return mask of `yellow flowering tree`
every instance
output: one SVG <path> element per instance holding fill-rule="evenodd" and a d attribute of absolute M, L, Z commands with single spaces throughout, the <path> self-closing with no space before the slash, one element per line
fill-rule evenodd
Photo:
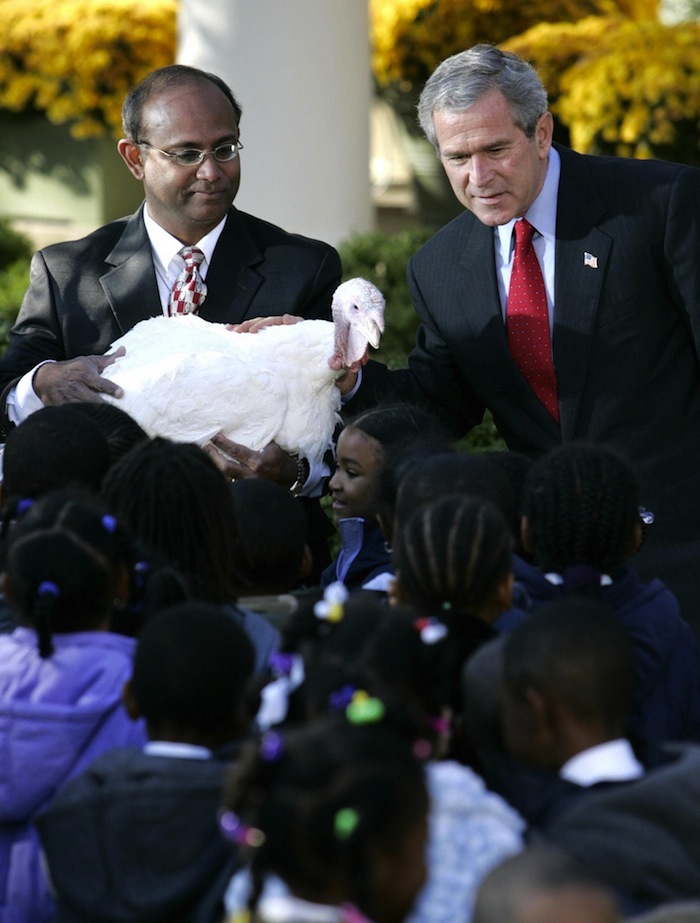
<path fill-rule="evenodd" d="M 371 30 L 374 74 L 380 89 L 397 83 L 407 90 L 413 87 L 420 88 L 433 70 L 443 59 L 478 42 L 500 43 L 542 22 L 575 22 L 589 16 L 604 16 L 619 15 L 633 19 L 647 19 L 656 17 L 659 0 L 370 0 Z"/>
<path fill-rule="evenodd" d="M 73 136 L 86 137 L 109 133 L 119 136 L 121 104 L 127 91 L 152 69 L 172 63 L 175 59 L 177 0 L 22 0 L 0 0 L 0 15 L 3 25 L 0 35 L 0 108 L 16 112 L 31 110 L 42 111 L 53 123 L 69 122 Z"/>
<path fill-rule="evenodd" d="M 692 22 L 665 25 L 657 21 L 635 22 L 618 18 L 585 20 L 572 26 L 541 25 L 503 45 L 527 58 L 538 68 L 550 95 L 552 111 L 569 131 L 572 146 L 581 151 L 640 157 L 657 157 L 700 165 L 700 23 Z"/>

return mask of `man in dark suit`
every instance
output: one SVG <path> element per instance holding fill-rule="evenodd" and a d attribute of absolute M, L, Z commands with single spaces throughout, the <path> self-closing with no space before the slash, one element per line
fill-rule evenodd
<path fill-rule="evenodd" d="M 364 368 L 360 390 L 349 406 L 370 403 L 391 385 L 402 396 L 427 401 L 447 420 L 456 436 L 466 433 L 490 408 L 499 431 L 511 448 L 535 457 L 566 441 L 584 440 L 608 446 L 627 458 L 640 476 L 643 504 L 656 516 L 647 541 L 633 561 L 644 577 L 660 576 L 679 596 L 685 618 L 700 630 L 700 366 L 698 358 L 700 328 L 700 171 L 682 165 L 585 156 L 552 144 L 553 126 L 545 91 L 535 71 L 520 58 L 482 44 L 442 62 L 426 84 L 418 107 L 421 124 L 441 159 L 453 189 L 466 211 L 438 232 L 410 261 L 408 279 L 420 326 L 408 370 L 390 374 L 376 363 Z M 548 319 L 555 381 L 554 412 L 546 408 L 509 350 L 509 288 L 514 261 L 513 227 L 524 216 L 535 228 L 533 244 L 546 290 L 545 327 Z M 356 377 L 348 374 L 341 389 L 351 394 Z"/>
<path fill-rule="evenodd" d="M 155 71 L 127 95 L 123 110 L 124 138 L 117 143 L 120 154 L 134 177 L 144 183 L 145 203 L 138 213 L 100 228 L 81 240 L 53 245 L 37 253 L 32 262 L 30 283 L 0 367 L 2 433 L 43 404 L 59 404 L 71 401 L 99 400 L 102 393 L 117 394 L 119 389 L 99 373 L 115 359 L 102 357 L 112 341 L 143 319 L 167 312 L 170 292 L 185 263 L 179 252 L 183 245 L 197 245 L 205 255 L 199 270 L 208 290 L 198 313 L 206 320 L 234 324 L 262 315 L 300 315 L 306 318 L 330 318 L 331 297 L 341 278 L 340 259 L 330 245 L 286 232 L 233 206 L 240 179 L 239 105 L 222 79 L 191 67 L 176 65 Z M 257 453 L 217 436 L 211 454 L 230 479 L 260 474 L 298 491 L 309 469 L 273 444 Z"/>

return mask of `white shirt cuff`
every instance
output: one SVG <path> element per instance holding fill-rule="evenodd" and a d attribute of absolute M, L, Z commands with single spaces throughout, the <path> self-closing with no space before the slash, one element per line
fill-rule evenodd
<path fill-rule="evenodd" d="M 15 387 L 10 391 L 6 400 L 7 414 L 11 422 L 17 425 L 23 421 L 32 413 L 42 408 L 44 405 L 33 389 L 33 378 L 37 370 L 43 365 L 55 360 L 43 360 L 21 378 Z"/>

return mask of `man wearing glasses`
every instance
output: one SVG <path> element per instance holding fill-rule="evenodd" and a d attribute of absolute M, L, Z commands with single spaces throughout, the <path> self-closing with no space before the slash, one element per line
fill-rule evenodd
<path fill-rule="evenodd" d="M 207 321 L 237 324 L 256 317 L 285 314 L 330 319 L 330 299 L 342 276 L 338 252 L 324 243 L 288 233 L 233 206 L 241 177 L 240 107 L 227 85 L 219 77 L 188 66 L 175 65 L 154 71 L 128 94 L 122 110 L 124 136 L 117 145 L 128 170 L 144 185 L 145 203 L 136 214 L 105 225 L 81 240 L 56 244 L 38 252 L 33 258 L 30 281 L 5 355 L 0 364 L 0 437 L 40 406 L 99 399 L 102 393 L 118 394 L 118 388 L 99 373 L 115 359 L 102 356 L 111 343 L 144 318 L 173 312 L 175 283 L 188 272 L 187 248 L 195 248 L 197 264 L 189 294 L 180 295 L 180 310 L 194 309 Z M 231 478 L 259 474 L 296 488 L 300 475 L 299 462 L 273 445 L 258 453 L 230 444 L 223 446 L 234 459 L 217 454 L 217 462 Z"/>

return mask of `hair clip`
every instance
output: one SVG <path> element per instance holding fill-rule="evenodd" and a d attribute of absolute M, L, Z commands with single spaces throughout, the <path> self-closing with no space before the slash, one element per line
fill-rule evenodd
<path fill-rule="evenodd" d="M 247 846 L 253 848 L 258 848 L 265 842 L 265 836 L 263 832 L 257 828 L 252 827 L 243 823 L 238 815 L 228 810 L 222 810 L 219 814 L 218 818 L 221 831 L 228 840 L 241 846 Z"/>
<path fill-rule="evenodd" d="M 34 504 L 34 500 L 30 498 L 23 498 L 18 501 L 16 508 L 16 515 L 22 515 L 28 511 Z"/>
<path fill-rule="evenodd" d="M 435 717 L 432 717 L 427 721 L 432 730 L 439 734 L 445 734 L 449 732 L 451 725 L 449 718 L 442 716 Z"/>
<path fill-rule="evenodd" d="M 49 595 L 57 598 L 60 594 L 59 586 L 53 581 L 45 580 L 40 583 L 37 589 L 37 595 L 42 596 Z"/>
<path fill-rule="evenodd" d="M 422 641 L 426 644 L 433 644 L 445 638 L 448 633 L 447 627 L 441 622 L 434 618 L 421 618 L 415 620 L 413 624 L 420 634 Z"/>
<path fill-rule="evenodd" d="M 643 524 L 646 526 L 653 524 L 655 520 L 655 514 L 644 507 L 640 505 L 639 510 L 639 516 Z"/>
<path fill-rule="evenodd" d="M 292 653 L 287 653 L 280 651 L 276 651 L 268 658 L 268 667 L 277 677 L 282 676 L 290 677 L 295 663 L 295 655 Z"/>
<path fill-rule="evenodd" d="M 342 711 L 346 709 L 352 700 L 357 688 L 348 684 L 337 690 L 330 693 L 329 698 L 329 709 L 332 711 Z"/>
<path fill-rule="evenodd" d="M 360 820 L 358 812 L 352 808 L 342 808 L 336 814 L 334 820 L 334 835 L 337 840 L 345 840 L 349 838 L 358 826 Z"/>
<path fill-rule="evenodd" d="M 348 591 L 344 584 L 340 582 L 335 582 L 328 585 L 325 590 L 323 595 L 323 599 L 314 605 L 314 613 L 317 618 L 325 620 L 331 623 L 336 623 L 342 620 L 344 613 L 344 604 L 348 598 Z"/>
<path fill-rule="evenodd" d="M 113 516 L 109 514 L 104 514 L 101 519 L 102 524 L 106 531 L 113 535 L 116 531 L 118 526 L 117 519 Z"/>
<path fill-rule="evenodd" d="M 268 731 L 261 737 L 259 748 L 259 753 L 260 757 L 264 762 L 271 763 L 279 759 L 282 754 L 284 749 L 284 745 L 282 737 L 274 731 Z"/>
<path fill-rule="evenodd" d="M 424 738 L 420 738 L 415 741 L 412 748 L 413 754 L 419 761 L 424 762 L 430 759 L 433 753 L 433 748 L 430 742 Z"/>
<path fill-rule="evenodd" d="M 382 702 L 377 698 L 369 696 L 368 692 L 361 690 L 357 690 L 353 695 L 351 700 L 346 709 L 346 715 L 349 721 L 354 724 L 372 724 L 381 721 L 385 713 L 385 708 Z"/>

